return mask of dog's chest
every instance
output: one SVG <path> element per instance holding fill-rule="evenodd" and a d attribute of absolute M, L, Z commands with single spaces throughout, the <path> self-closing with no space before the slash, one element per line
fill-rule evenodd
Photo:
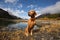
<path fill-rule="evenodd" d="M 35 21 L 29 21 L 29 25 L 31 26 L 35 25 Z"/>

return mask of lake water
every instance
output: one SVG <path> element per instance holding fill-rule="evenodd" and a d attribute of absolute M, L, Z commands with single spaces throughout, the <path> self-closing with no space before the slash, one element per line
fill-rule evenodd
<path fill-rule="evenodd" d="M 23 22 L 17 23 L 9 23 L 4 22 L 0 23 L 0 30 L 8 30 L 6 29 L 10 30 L 14 30 L 18 29 L 21 30 L 19 29 L 23 30 L 25 30 L 23 29 L 27 26 L 27 22 Z"/>
<path fill-rule="evenodd" d="M 10 30 L 14 29 L 18 29 L 25 30 L 23 29 L 27 26 L 27 22 L 19 22 L 21 23 L 11 24 L 7 26 Z"/>
<path fill-rule="evenodd" d="M 1 30 L 5 30 L 12 31 L 17 29 L 20 30 L 24 30 L 27 26 L 27 22 L 23 22 L 15 23 L 11 23 L 7 22 L 9 23 L 3 22 L 1 23 L 0 21 L 0 32 Z M 36 28 L 37 28 L 35 24 L 34 30 Z"/>

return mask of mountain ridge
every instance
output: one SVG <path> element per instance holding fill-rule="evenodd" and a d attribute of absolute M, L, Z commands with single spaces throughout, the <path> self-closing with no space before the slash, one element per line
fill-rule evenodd
<path fill-rule="evenodd" d="M 9 14 L 10 13 L 0 8 L 0 18 L 12 19 L 22 19 L 18 17 L 13 15 Z"/>
<path fill-rule="evenodd" d="M 60 21 L 60 13 L 56 13 L 52 14 L 50 13 L 47 13 L 40 15 L 37 17 L 35 18 L 38 19 L 44 18 L 43 19 L 45 18 L 52 19 L 59 19 Z"/>

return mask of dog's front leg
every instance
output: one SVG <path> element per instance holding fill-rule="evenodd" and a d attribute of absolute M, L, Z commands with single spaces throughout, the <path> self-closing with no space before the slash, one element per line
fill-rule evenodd
<path fill-rule="evenodd" d="M 31 36 L 32 34 L 32 29 L 30 34 Z"/>
<path fill-rule="evenodd" d="M 26 28 L 25 30 L 25 34 L 27 37 L 29 33 L 28 32 L 28 28 Z"/>

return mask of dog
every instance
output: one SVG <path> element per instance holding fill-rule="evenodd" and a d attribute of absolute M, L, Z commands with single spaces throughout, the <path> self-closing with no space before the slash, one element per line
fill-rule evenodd
<path fill-rule="evenodd" d="M 33 32 L 32 28 L 33 30 L 35 23 L 36 25 L 35 21 L 35 17 L 37 14 L 34 10 L 30 10 L 28 13 L 28 16 L 30 16 L 30 19 L 28 20 L 28 24 L 25 30 L 25 35 L 28 36 L 29 34 L 32 35 L 32 30 Z"/>

